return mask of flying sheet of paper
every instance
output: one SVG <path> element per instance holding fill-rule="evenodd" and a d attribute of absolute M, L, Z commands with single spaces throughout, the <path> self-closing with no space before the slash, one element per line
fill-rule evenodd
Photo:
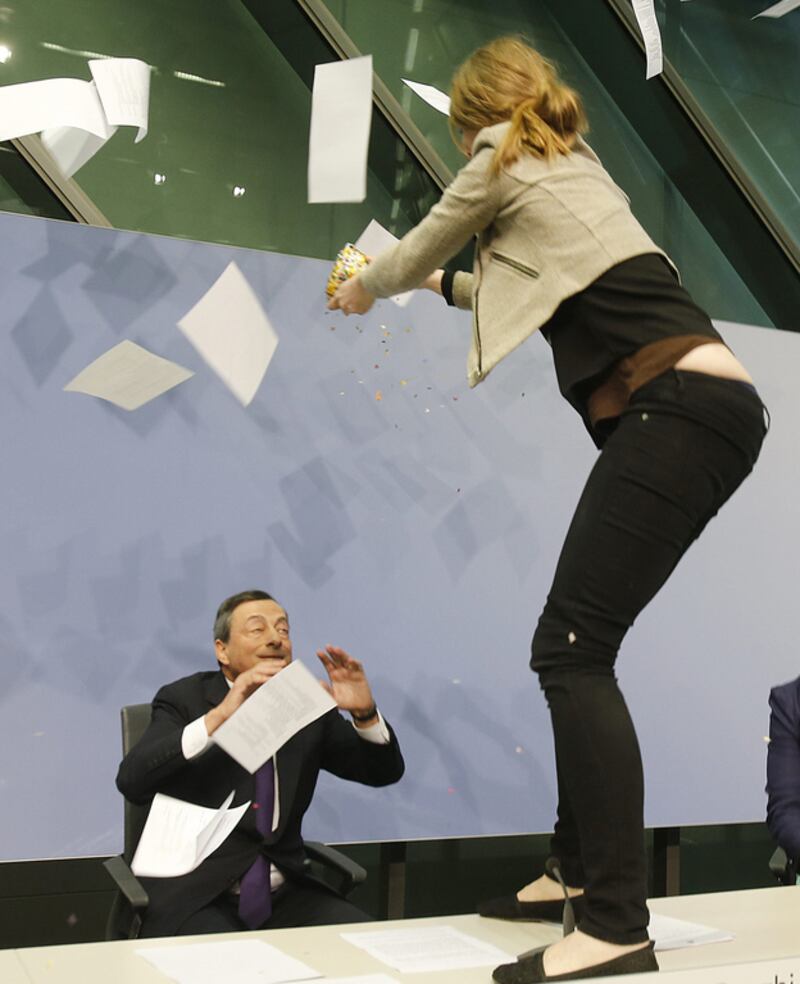
<path fill-rule="evenodd" d="M 231 793 L 219 809 L 206 808 L 157 793 L 154 798 L 130 868 L 135 875 L 146 877 L 176 877 L 194 870 L 225 841 L 249 806 L 249 802 L 232 809 L 228 809 L 235 793 Z"/>
<path fill-rule="evenodd" d="M 128 411 L 135 410 L 193 376 L 192 371 L 152 353 L 130 340 L 124 340 L 105 352 L 79 373 L 64 387 L 64 391 L 82 393 L 109 401 Z"/>
<path fill-rule="evenodd" d="M 402 973 L 429 972 L 487 966 L 516 961 L 516 957 L 478 939 L 447 926 L 427 926 L 413 929 L 384 930 L 341 933 L 342 938 Z"/>
<path fill-rule="evenodd" d="M 450 98 L 440 90 L 433 86 L 427 84 L 419 83 L 403 78 L 402 82 L 415 92 L 421 99 L 434 108 L 445 115 L 449 116 L 450 108 Z"/>
<path fill-rule="evenodd" d="M 44 130 L 40 136 L 45 147 L 56 162 L 61 172 L 67 177 L 71 177 L 107 143 L 108 137 L 100 137 L 88 131 L 73 127 L 59 126 Z M 111 127 L 110 136 L 116 131 L 116 127 Z"/>
<path fill-rule="evenodd" d="M 111 58 L 91 60 L 89 66 L 93 78 L 92 82 L 62 78 L 0 87 L 0 141 L 41 132 L 43 142 L 64 174 L 70 177 L 113 135 L 118 125 L 132 125 L 138 128 L 136 141 L 143 139 L 147 132 L 150 77 L 149 65 L 137 59 Z"/>
<path fill-rule="evenodd" d="M 302 663 L 293 662 L 256 690 L 213 734 L 212 740 L 252 774 L 296 733 L 337 705 Z"/>
<path fill-rule="evenodd" d="M 231 262 L 207 292 L 178 323 L 180 329 L 196 349 L 203 359 L 244 406 L 249 405 L 257 391 L 278 345 L 278 338 L 253 290 L 235 262 Z"/>
<path fill-rule="evenodd" d="M 660 951 L 730 941 L 735 939 L 730 933 L 707 926 L 657 914 L 651 913 L 649 926 L 648 930 L 651 938 L 655 941 L 655 950 Z"/>
<path fill-rule="evenodd" d="M 778 18 L 800 7 L 800 0 L 780 0 L 780 2 L 774 4 L 762 11 L 753 18 L 761 17 Z"/>
<path fill-rule="evenodd" d="M 138 948 L 134 951 L 167 977 L 179 984 L 277 984 L 320 978 L 320 974 L 309 966 L 285 954 L 275 946 L 259 940 L 238 940 L 169 946 Z"/>
<path fill-rule="evenodd" d="M 113 126 L 128 125 L 138 127 L 138 132 L 134 142 L 140 142 L 148 133 L 148 113 L 150 82 L 150 68 L 148 64 L 138 59 L 126 58 L 109 58 L 89 60 L 89 66 L 108 123 Z"/>
<path fill-rule="evenodd" d="M 373 218 L 354 244 L 359 249 L 369 256 L 373 257 L 397 244 L 398 239 Z M 409 291 L 402 294 L 396 295 L 391 298 L 393 302 L 402 307 L 410 301 L 413 295 L 413 291 Z"/>
<path fill-rule="evenodd" d="M 313 84 L 308 167 L 308 203 L 361 202 L 366 196 L 367 161 L 372 109 L 372 56 L 368 55 L 344 61 L 316 65 Z"/>
<path fill-rule="evenodd" d="M 663 55 L 660 31 L 654 7 L 654 0 L 632 0 L 635 15 L 644 42 L 646 54 L 646 80 L 661 73 L 663 69 Z"/>

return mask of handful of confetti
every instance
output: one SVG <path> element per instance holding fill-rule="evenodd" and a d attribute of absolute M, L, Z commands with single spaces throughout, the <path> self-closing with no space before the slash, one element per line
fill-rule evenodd
<path fill-rule="evenodd" d="M 352 243 L 348 243 L 338 252 L 327 283 L 326 292 L 327 296 L 331 297 L 340 285 L 362 271 L 369 263 L 368 257 Z"/>

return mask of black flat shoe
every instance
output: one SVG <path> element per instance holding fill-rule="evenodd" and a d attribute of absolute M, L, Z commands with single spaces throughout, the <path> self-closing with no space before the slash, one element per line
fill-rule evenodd
<path fill-rule="evenodd" d="M 543 963 L 544 951 L 535 952 L 531 957 L 516 963 L 500 965 L 492 972 L 493 980 L 501 984 L 538 984 L 538 982 L 563 981 L 637 973 L 654 972 L 659 970 L 658 964 L 653 952 L 653 941 L 646 947 L 626 953 L 618 957 L 591 967 L 568 973 L 549 976 L 545 974 Z"/>
<path fill-rule="evenodd" d="M 550 901 L 520 902 L 515 895 L 508 895 L 485 901 L 479 902 L 477 908 L 478 914 L 484 917 L 522 921 L 544 921 L 562 923 L 564 904 L 564 899 Z M 576 922 L 580 920 L 583 910 L 583 901 L 581 896 L 571 897 Z"/>

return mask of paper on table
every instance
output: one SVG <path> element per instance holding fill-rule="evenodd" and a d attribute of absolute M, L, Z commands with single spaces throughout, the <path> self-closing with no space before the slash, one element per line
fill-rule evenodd
<path fill-rule="evenodd" d="M 64 387 L 64 391 L 78 392 L 104 399 L 126 410 L 134 410 L 193 376 L 193 372 L 173 362 L 158 356 L 129 340 L 124 340 L 101 355 L 80 372 Z"/>
<path fill-rule="evenodd" d="M 445 115 L 449 116 L 450 108 L 450 98 L 440 90 L 433 86 L 427 84 L 419 83 L 403 78 L 402 82 L 414 91 L 421 99 L 434 108 Z"/>
<path fill-rule="evenodd" d="M 232 791 L 219 809 L 206 808 L 157 793 L 154 798 L 130 868 L 135 875 L 147 877 L 176 877 L 194 870 L 222 844 L 236 826 L 250 804 L 246 803 L 228 810 L 234 795 Z"/>
<path fill-rule="evenodd" d="M 308 168 L 308 203 L 341 202 L 362 202 L 366 196 L 367 159 L 372 109 L 372 56 L 368 55 L 344 61 L 316 65 L 313 85 Z"/>
<path fill-rule="evenodd" d="M 354 244 L 359 249 L 370 257 L 375 256 L 396 244 L 399 240 L 373 218 Z M 413 290 L 391 297 L 393 302 L 402 307 L 410 301 L 413 295 Z"/>
<path fill-rule="evenodd" d="M 259 940 L 232 941 L 141 948 L 134 951 L 163 974 L 180 984 L 281 984 L 288 982 L 313 979 L 321 976 L 316 970 L 284 953 L 276 947 Z"/>
<path fill-rule="evenodd" d="M 379 973 L 346 977 L 325 977 L 325 984 L 399 984 L 398 979 L 386 974 Z"/>
<path fill-rule="evenodd" d="M 733 934 L 711 927 L 657 914 L 651 913 L 649 928 L 650 937 L 655 940 L 655 950 L 660 951 L 734 940 Z"/>
<path fill-rule="evenodd" d="M 342 938 L 402 973 L 425 972 L 486 966 L 515 961 L 516 957 L 480 940 L 448 926 L 434 926 L 409 929 L 385 930 L 341 933 Z"/>
<path fill-rule="evenodd" d="M 661 37 L 654 6 L 654 0 L 632 0 L 634 11 L 645 46 L 646 56 L 646 80 L 661 73 L 663 68 L 663 57 Z"/>
<path fill-rule="evenodd" d="M 776 3 L 757 14 L 752 19 L 759 17 L 779 18 L 799 7 L 800 7 L 800 0 L 780 0 L 780 2 Z"/>
<path fill-rule="evenodd" d="M 278 338 L 253 290 L 235 262 L 231 262 L 207 292 L 178 323 L 180 329 L 211 368 L 244 406 L 249 405 L 255 395 L 278 345 Z"/>
<path fill-rule="evenodd" d="M 298 731 L 337 705 L 302 663 L 294 662 L 259 687 L 213 734 L 211 739 L 252 774 Z"/>

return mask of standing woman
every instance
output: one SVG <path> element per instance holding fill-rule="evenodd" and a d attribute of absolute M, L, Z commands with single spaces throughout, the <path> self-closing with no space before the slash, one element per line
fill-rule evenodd
<path fill-rule="evenodd" d="M 562 549 L 551 589 L 533 637 L 531 661 L 549 705 L 554 733 L 559 802 L 552 846 L 572 895 L 583 891 L 578 929 L 536 956 L 495 969 L 494 978 L 503 984 L 658 970 L 647 931 L 642 765 L 636 734 L 613 672 L 623 636 L 707 523 L 752 469 L 765 434 L 763 407 L 748 374 L 680 284 L 674 266 L 633 217 L 626 198 L 579 135 L 587 128 L 579 96 L 559 79 L 552 65 L 519 39 L 508 36 L 478 49 L 457 71 L 452 84 L 450 124 L 469 160 L 424 220 L 358 276 L 340 286 L 329 306 L 350 313 L 365 313 L 375 300 L 421 285 L 442 294 L 448 303 L 473 310 L 473 338 L 468 363 L 469 385 L 476 386 L 499 361 L 538 329 L 551 345 L 560 392 L 580 414 L 601 452 L 587 480 Z M 562 896 L 558 884 L 544 874 L 517 895 L 534 912 Z M 474 273 L 447 274 L 438 268 L 477 235 Z"/>

